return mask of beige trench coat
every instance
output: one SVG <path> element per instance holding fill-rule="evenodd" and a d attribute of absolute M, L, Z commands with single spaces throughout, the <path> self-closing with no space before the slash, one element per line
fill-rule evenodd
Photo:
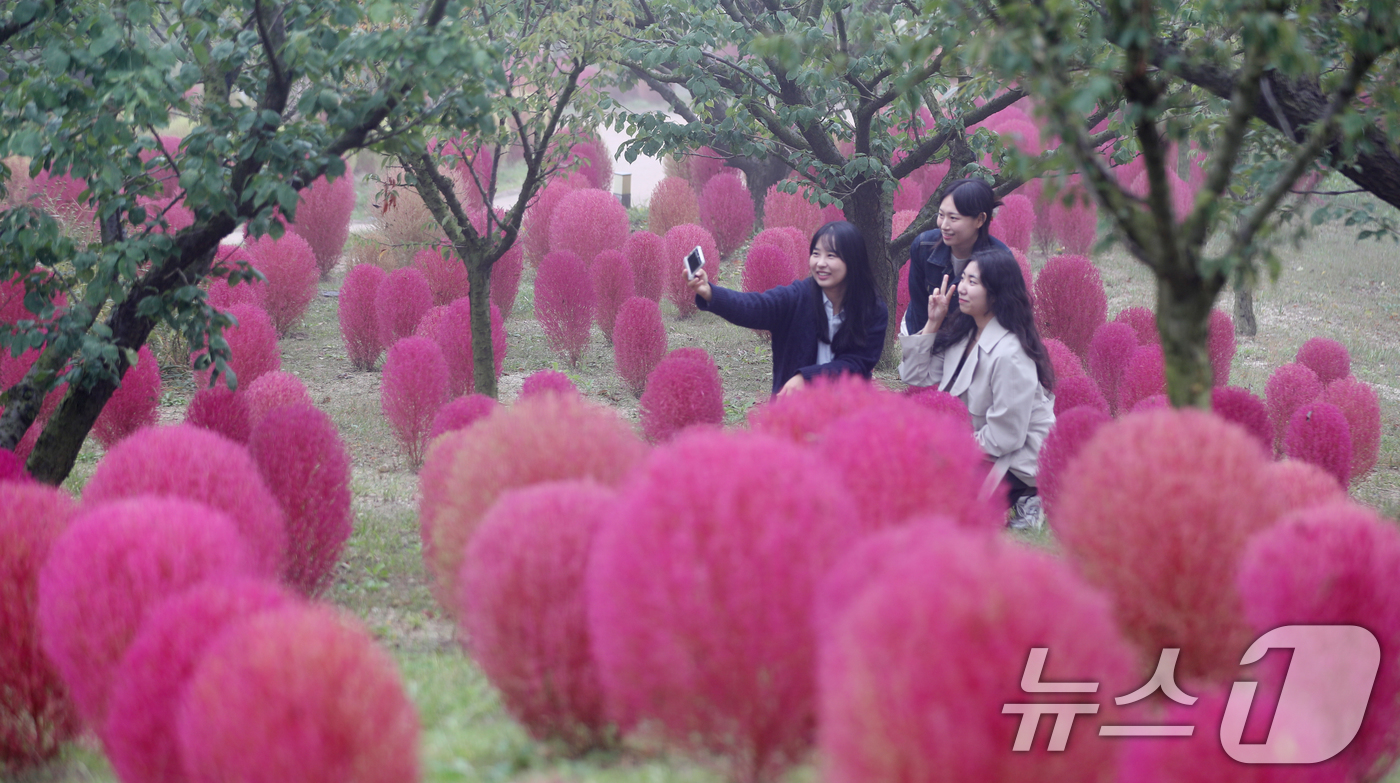
<path fill-rule="evenodd" d="M 980 494 L 989 497 L 1008 470 L 1030 486 L 1036 485 L 1039 451 L 1054 422 L 1054 397 L 1039 384 L 1035 363 L 1024 350 L 1019 339 L 993 317 L 986 326 L 958 376 L 952 376 L 972 334 L 937 355 L 930 354 L 936 335 L 900 335 L 902 359 L 899 369 L 900 378 L 911 385 L 936 386 L 960 398 L 970 411 L 976 442 L 995 461 Z"/>

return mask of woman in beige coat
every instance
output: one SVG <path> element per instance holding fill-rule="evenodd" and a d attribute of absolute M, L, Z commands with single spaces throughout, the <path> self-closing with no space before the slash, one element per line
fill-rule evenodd
<path fill-rule="evenodd" d="M 1054 422 L 1054 371 L 1034 322 L 1029 295 L 1017 261 L 1009 251 L 998 248 L 975 252 L 955 290 L 946 279 L 928 299 L 929 321 L 918 334 L 901 336 L 902 361 L 899 369 L 902 380 L 912 385 L 935 386 L 958 397 L 968 407 L 977 441 L 993 464 L 980 492 L 989 497 L 1004 478 L 1010 487 L 1013 526 L 1039 526 L 1039 501 L 1035 490 L 1039 450 Z M 950 303 L 956 293 L 958 309 L 950 314 Z"/>

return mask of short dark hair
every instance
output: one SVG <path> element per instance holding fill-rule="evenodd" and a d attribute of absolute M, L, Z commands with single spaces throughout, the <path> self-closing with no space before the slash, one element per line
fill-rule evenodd
<path fill-rule="evenodd" d="M 967 178 L 956 181 L 945 194 L 951 196 L 959 214 L 974 218 L 985 213 L 987 219 L 979 229 L 977 240 L 974 247 L 979 250 L 990 243 L 990 227 L 995 209 L 1001 205 L 990 185 L 983 180 L 975 178 Z"/>

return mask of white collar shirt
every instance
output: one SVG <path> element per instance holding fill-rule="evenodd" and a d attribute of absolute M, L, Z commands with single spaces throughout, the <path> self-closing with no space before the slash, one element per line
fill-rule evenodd
<path fill-rule="evenodd" d="M 844 321 L 844 311 L 840 314 L 835 314 L 833 303 L 823 292 L 823 299 L 828 325 L 827 341 L 818 341 L 816 363 L 820 365 L 830 363 L 834 357 L 831 343 Z"/>

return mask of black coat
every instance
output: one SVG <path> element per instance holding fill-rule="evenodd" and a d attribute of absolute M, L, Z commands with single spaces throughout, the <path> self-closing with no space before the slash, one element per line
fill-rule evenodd
<path fill-rule="evenodd" d="M 910 245 L 909 304 L 905 314 L 905 323 L 908 334 L 916 334 L 923 329 L 928 319 L 927 308 L 928 297 L 939 287 L 945 274 L 949 277 L 950 284 L 956 286 L 961 275 L 954 275 L 951 249 L 941 241 L 941 230 L 933 229 L 918 235 Z M 988 236 L 991 246 L 1010 251 L 1006 245 L 994 237 Z"/>

